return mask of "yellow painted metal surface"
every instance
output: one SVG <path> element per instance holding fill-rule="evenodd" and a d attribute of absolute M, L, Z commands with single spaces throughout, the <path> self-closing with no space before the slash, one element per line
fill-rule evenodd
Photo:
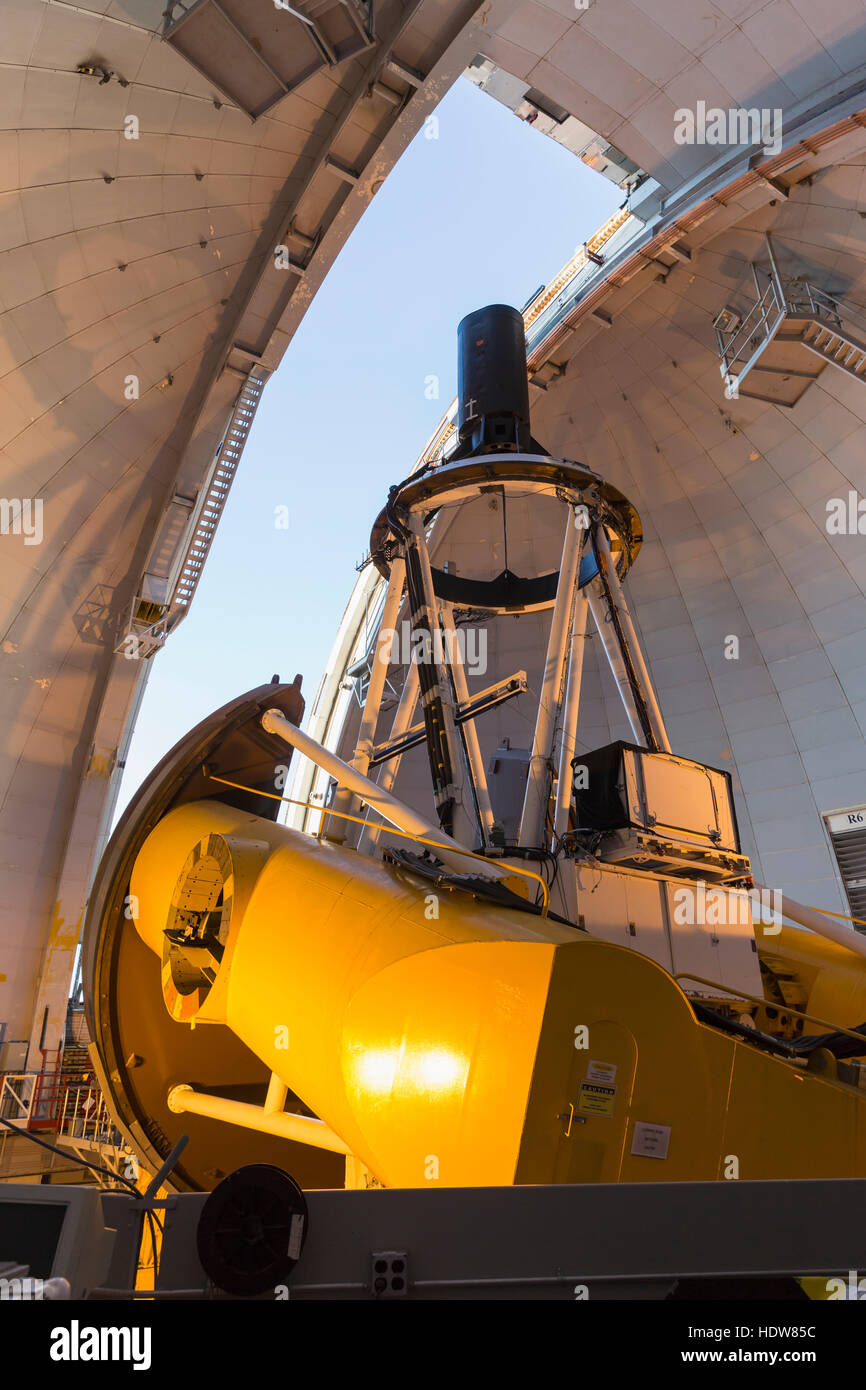
<path fill-rule="evenodd" d="M 832 1020 L 838 1026 L 855 1028 L 866 1020 L 866 971 L 863 960 L 835 943 L 798 928 L 783 925 L 776 936 L 759 941 L 759 953 L 772 965 L 777 958 L 786 970 L 794 973 L 802 991 L 803 1007 L 808 1012 Z M 810 1025 L 803 1030 L 811 1035 L 827 1031 L 816 1025 Z"/>
<path fill-rule="evenodd" d="M 306 836 L 214 802 L 197 802 L 173 811 L 153 830 L 140 855 L 132 878 L 139 934 L 163 959 L 163 989 L 177 1027 L 223 1022 L 350 1148 L 363 1179 L 393 1186 L 853 1176 L 866 1172 L 866 1095 L 828 1070 L 803 1070 L 698 1020 L 678 983 L 659 965 L 627 948 L 589 937 L 562 924 L 441 890 L 347 848 Z M 866 1017 L 866 963 L 804 932 L 772 940 L 773 960 L 789 959 L 811 1009 L 846 1025 Z M 166 958 L 165 924 L 178 921 L 195 847 L 211 866 L 220 864 L 222 957 L 212 974 L 194 979 Z M 177 998 L 193 982 L 194 1003 L 178 1011 Z"/>

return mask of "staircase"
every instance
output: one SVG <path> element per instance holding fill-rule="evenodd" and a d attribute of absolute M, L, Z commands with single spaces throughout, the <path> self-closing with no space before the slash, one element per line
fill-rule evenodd
<path fill-rule="evenodd" d="M 115 649 L 120 654 L 148 659 L 158 651 L 189 609 L 220 521 L 268 376 L 264 368 L 257 366 L 245 375 L 222 441 L 208 477 L 194 500 L 176 494 L 165 515 L 152 547 L 141 588 L 133 601 L 127 627 Z"/>
<path fill-rule="evenodd" d="M 36 1076 L 27 1128 L 31 1130 L 47 1130 L 56 1132 L 59 1119 L 63 1109 L 66 1094 L 70 1087 L 96 1086 L 95 1076 L 86 1047 L 73 1045 L 43 1052 L 43 1067 Z"/>
<path fill-rule="evenodd" d="M 866 312 L 800 278 L 787 278 L 780 275 L 771 254 L 771 270 L 752 265 L 756 300 L 742 318 L 725 309 L 715 322 L 721 370 L 728 397 L 747 397 L 786 407 L 793 407 L 829 364 L 860 381 L 866 381 Z"/>
<path fill-rule="evenodd" d="M 191 603 L 220 520 L 268 375 L 263 369 L 254 368 L 246 378 L 236 402 L 208 485 L 204 492 L 193 530 L 180 570 L 168 610 L 186 610 Z"/>
<path fill-rule="evenodd" d="M 851 332 L 837 324 L 828 323 L 817 318 L 802 320 L 803 326 L 798 340 L 829 364 L 838 366 L 849 374 L 862 380 L 866 379 L 866 343 L 859 341 Z M 799 321 L 791 317 L 788 321 L 792 328 L 791 332 L 780 333 L 777 338 L 782 341 L 798 339 L 795 327 Z"/>

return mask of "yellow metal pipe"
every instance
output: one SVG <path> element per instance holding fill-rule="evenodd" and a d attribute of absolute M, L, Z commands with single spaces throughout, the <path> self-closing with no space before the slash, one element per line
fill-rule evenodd
<path fill-rule="evenodd" d="M 842 914 L 828 914 L 805 905 L 783 894 L 782 901 L 781 914 L 802 926 L 862 957 L 866 957 L 866 935 L 839 926 L 827 917 L 841 917 Z M 767 899 L 772 901 L 771 891 L 762 884 L 754 882 L 754 891 L 758 894 L 767 895 Z M 852 917 L 843 920 L 856 921 Z"/>
<path fill-rule="evenodd" d="M 175 1113 L 192 1113 L 298 1142 L 315 1147 L 351 1156 L 351 1150 L 336 1133 L 320 1120 L 288 1113 L 284 1111 L 270 1112 L 257 1106 L 195 1091 L 190 1085 L 179 1084 L 172 1087 L 168 1094 L 168 1108 Z"/>
<path fill-rule="evenodd" d="M 430 821 L 319 744 L 286 719 L 281 711 L 272 709 L 264 713 L 261 722 L 266 732 L 274 734 L 310 758 L 339 781 L 340 785 L 356 793 L 391 824 L 415 837 L 425 837 L 438 845 L 440 858 L 461 873 L 465 868 L 460 856 L 466 852 L 452 837 L 435 826 Z M 478 870 L 486 877 L 499 880 L 508 876 L 508 870 L 498 864 L 482 858 L 483 869 Z"/>
<path fill-rule="evenodd" d="M 269 1083 L 266 1098 L 264 1104 L 264 1111 L 266 1115 L 278 1114 L 283 1112 L 288 1092 L 288 1087 L 276 1073 L 272 1073 Z"/>

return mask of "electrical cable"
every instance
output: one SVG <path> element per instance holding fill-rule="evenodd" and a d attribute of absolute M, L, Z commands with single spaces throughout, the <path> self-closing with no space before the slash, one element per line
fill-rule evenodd
<path fill-rule="evenodd" d="M 105 1175 L 124 1186 L 138 1197 L 142 1195 L 130 1180 L 122 1177 L 106 1167 L 97 1165 L 72 1154 L 66 1149 L 42 1139 L 5 1118 L 0 1116 L 0 1124 L 4 1125 L 9 1129 L 51 1152 L 56 1153 L 68 1160 L 77 1163 L 91 1171 Z"/>
<path fill-rule="evenodd" d="M 0 1121 L 6 1128 L 45 1149 L 58 1155 L 91 1171 L 108 1177 L 120 1184 L 139 1200 L 142 1194 L 132 1181 L 103 1166 L 88 1161 L 60 1146 L 38 1137 L 29 1131 L 20 1127 L 4 1117 L 0 1117 Z M 154 1227 L 154 1221 L 160 1230 L 160 1234 L 164 1235 L 164 1226 L 156 1214 L 146 1209 L 144 1213 L 148 1220 L 151 1237 L 154 1265 L 154 1285 L 158 1276 L 157 1242 Z"/>
<path fill-rule="evenodd" d="M 160 1256 L 158 1250 L 157 1239 L 155 1229 L 155 1213 L 146 1209 L 145 1214 L 147 1218 L 150 1232 L 153 1267 L 153 1285 L 155 1289 L 158 1283 L 160 1260 Z M 164 1229 L 159 1222 L 161 1235 L 164 1235 Z"/>

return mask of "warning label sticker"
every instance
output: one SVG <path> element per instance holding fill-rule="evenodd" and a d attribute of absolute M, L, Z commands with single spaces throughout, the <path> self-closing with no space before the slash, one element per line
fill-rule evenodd
<path fill-rule="evenodd" d="M 613 1116 L 617 1090 L 617 1086 L 585 1081 L 580 1084 L 577 1111 L 587 1114 Z"/>
<path fill-rule="evenodd" d="M 615 1064 L 590 1060 L 586 1075 L 586 1080 L 592 1082 L 601 1082 L 610 1085 L 615 1084 L 617 1068 Z"/>

